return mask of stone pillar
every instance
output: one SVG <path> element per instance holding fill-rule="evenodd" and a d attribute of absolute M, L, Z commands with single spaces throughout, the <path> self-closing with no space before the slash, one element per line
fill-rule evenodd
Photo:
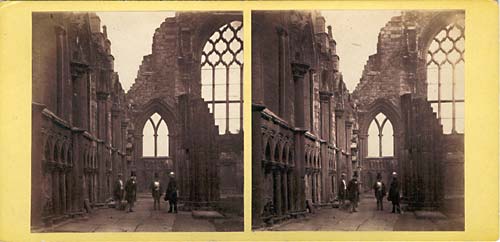
<path fill-rule="evenodd" d="M 323 199 L 323 201 L 328 202 L 324 199 L 328 199 L 330 196 L 330 192 L 332 189 L 329 180 L 328 172 L 330 168 L 329 166 L 328 143 L 331 142 L 331 124 L 330 119 L 331 98 L 334 94 L 330 92 L 320 91 L 320 107 L 322 115 L 321 114 L 322 119 L 321 132 L 321 137 L 322 139 L 320 149 L 321 165 L 320 163 L 321 168 L 320 170 L 322 179 L 320 183 L 324 185 L 321 191 L 321 195 Z"/>
<path fill-rule="evenodd" d="M 59 172 L 57 166 L 51 173 L 53 183 L 52 186 L 52 201 L 54 210 L 54 214 L 58 215 L 60 212 L 61 207 L 60 204 L 60 195 L 59 190 L 60 192 L 59 185 L 60 187 Z"/>
<path fill-rule="evenodd" d="M 345 154 L 347 169 L 349 174 L 353 175 L 354 171 L 356 168 L 352 166 L 351 152 L 350 154 L 351 148 L 350 149 L 351 143 L 351 137 L 352 139 L 351 131 L 353 123 L 350 117 L 346 117 L 345 126 L 345 141 L 344 143 L 346 155 Z M 358 176 L 360 175 L 359 173 Z"/>
<path fill-rule="evenodd" d="M 344 140 L 343 137 L 344 133 L 342 127 L 342 122 L 341 122 L 344 112 L 342 109 L 335 108 L 335 119 L 336 139 L 335 137 L 336 144 L 335 144 L 337 149 L 336 150 L 337 173 L 337 177 L 340 178 L 342 172 L 346 172 L 346 176 L 345 178 L 347 182 L 349 180 L 351 175 L 344 170 L 345 168 L 343 161 L 342 146 L 343 148 L 342 141 Z"/>
<path fill-rule="evenodd" d="M 304 107 L 304 76 L 309 69 L 309 65 L 297 63 L 292 63 L 292 70 L 294 82 L 295 100 L 294 98 L 295 121 L 295 127 L 296 125 L 295 134 L 295 155 L 294 155 L 296 163 L 296 175 L 297 180 L 296 187 L 298 194 L 297 200 L 299 204 L 298 206 L 298 210 L 301 211 L 305 210 L 305 193 L 304 195 L 305 187 L 305 140 L 305 136 Z"/>
<path fill-rule="evenodd" d="M 279 167 L 275 166 L 274 168 L 273 166 L 273 180 L 275 189 L 274 198 L 276 205 L 275 203 L 275 208 L 278 214 L 278 216 L 281 216 L 282 214 L 282 207 L 283 203 L 282 198 L 282 185 L 281 170 Z"/>
<path fill-rule="evenodd" d="M 282 199 L 283 197 L 282 204 L 282 209 L 284 216 L 288 211 L 288 180 L 287 173 L 287 169 L 286 167 L 283 171 L 282 169 L 282 177 L 281 181 L 282 187 Z"/>
<path fill-rule="evenodd" d="M 44 174 L 44 167 L 43 163 L 49 160 L 51 158 L 44 156 L 44 147 L 42 132 L 41 134 L 43 116 L 42 111 L 45 107 L 44 105 L 33 103 L 32 106 L 32 139 L 31 162 L 31 226 L 36 228 L 43 226 L 42 221 L 43 202 L 44 203 L 42 192 L 42 185 Z"/>

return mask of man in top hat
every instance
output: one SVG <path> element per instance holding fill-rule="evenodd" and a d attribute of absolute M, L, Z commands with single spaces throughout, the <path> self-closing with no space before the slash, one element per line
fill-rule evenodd
<path fill-rule="evenodd" d="M 125 198 L 127 202 L 127 206 L 128 206 L 127 212 L 133 212 L 133 207 L 136 200 L 136 192 L 137 188 L 136 179 L 136 175 L 134 171 L 131 172 L 131 176 L 128 180 L 125 186 L 125 190 L 126 194 Z"/>
<path fill-rule="evenodd" d="M 168 213 L 177 213 L 177 195 L 178 197 L 177 191 L 177 187 L 176 180 L 174 174 L 174 172 L 170 172 L 169 177 L 170 175 L 169 181 L 166 192 L 165 197 L 169 202 L 169 206 L 170 205 Z"/>
<path fill-rule="evenodd" d="M 124 184 L 122 179 L 122 175 L 120 172 L 117 176 L 117 180 L 115 181 L 113 194 L 114 196 L 115 205 L 117 209 L 121 209 L 121 201 L 123 200 L 124 192 Z"/>
<path fill-rule="evenodd" d="M 347 196 L 347 189 L 346 174 L 343 172 L 342 171 L 341 178 L 338 188 L 339 206 L 340 208 L 344 207 L 345 203 L 345 200 Z"/>
<path fill-rule="evenodd" d="M 359 200 L 359 183 L 357 179 L 358 177 L 356 170 L 353 175 L 353 177 L 349 182 L 348 186 L 347 187 L 348 198 L 350 202 L 350 212 L 357 212 L 356 208 L 357 208 Z"/>
<path fill-rule="evenodd" d="M 374 183 L 373 188 L 376 200 L 377 200 L 377 210 L 383 210 L 383 198 L 386 194 L 386 189 L 385 185 L 382 180 L 382 176 L 381 173 L 378 173 L 377 176 L 377 181 Z"/>
<path fill-rule="evenodd" d="M 397 178 L 397 173 L 395 172 L 392 173 L 393 178 L 391 183 L 390 188 L 388 199 L 388 200 L 392 202 L 393 207 L 392 209 L 392 213 L 401 213 L 400 202 L 399 183 L 398 179 Z"/>
<path fill-rule="evenodd" d="M 154 208 L 153 208 L 155 211 L 157 206 L 159 211 L 160 209 L 160 200 L 162 193 L 162 186 L 161 186 L 159 177 L 158 173 L 155 173 L 154 176 L 154 181 L 152 181 L 150 188 L 151 188 L 152 196 L 154 200 Z"/>

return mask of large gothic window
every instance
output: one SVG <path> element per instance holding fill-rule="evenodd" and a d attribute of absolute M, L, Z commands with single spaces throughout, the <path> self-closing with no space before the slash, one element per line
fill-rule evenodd
<path fill-rule="evenodd" d="M 434 38 L 428 50 L 427 57 L 427 93 L 428 99 L 441 121 L 444 133 L 464 133 L 464 53 L 465 49 L 464 26 L 458 23 L 453 23 L 440 30 L 440 31 Z"/>
<path fill-rule="evenodd" d="M 242 22 L 238 21 L 234 21 L 219 28 L 207 41 L 204 47 L 201 58 L 201 94 L 203 99 L 207 102 L 210 112 L 214 114 L 215 122 L 219 127 L 220 134 L 229 133 L 239 133 L 242 129 L 242 118 L 243 88 L 242 84 L 243 76 L 243 43 Z"/>
<path fill-rule="evenodd" d="M 368 157 L 379 157 L 394 156 L 394 143 L 393 128 L 392 124 L 388 118 L 384 114 L 380 113 L 373 119 L 369 127 L 368 134 Z"/>
<path fill-rule="evenodd" d="M 169 154 L 169 132 L 166 123 L 158 113 L 154 113 L 148 120 L 144 126 L 143 131 L 143 157 L 167 157 Z"/>

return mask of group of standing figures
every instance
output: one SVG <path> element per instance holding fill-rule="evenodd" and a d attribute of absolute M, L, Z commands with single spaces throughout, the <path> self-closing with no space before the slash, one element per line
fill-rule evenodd
<path fill-rule="evenodd" d="M 124 209 L 128 212 L 133 212 L 134 203 L 136 202 L 137 198 L 137 184 L 135 172 L 131 172 L 131 176 L 124 185 L 122 178 L 122 174 L 118 174 L 118 178 L 114 186 L 114 190 L 113 194 L 116 207 L 118 210 Z M 169 213 L 177 213 L 177 184 L 173 172 L 171 172 L 170 177 L 165 194 L 164 200 L 169 202 Z M 154 179 L 151 183 L 150 187 L 152 196 L 154 201 L 153 206 L 153 210 L 160 210 L 160 200 L 162 195 L 163 187 L 160 181 L 159 175 L 156 172 L 154 175 Z M 126 201 L 126 204 L 123 203 Z"/>
<path fill-rule="evenodd" d="M 360 192 L 359 188 L 358 175 L 356 171 L 351 179 L 347 184 L 345 177 L 346 177 L 345 173 L 341 173 L 341 180 L 339 186 L 339 194 L 340 206 L 341 208 L 345 206 L 345 199 L 349 200 L 349 206 L 348 210 L 352 213 L 353 212 L 357 212 L 357 208 L 359 203 L 360 197 Z M 387 199 L 392 202 L 392 213 L 401 213 L 400 203 L 399 182 L 397 178 L 397 173 L 393 171 L 389 192 Z M 379 172 L 377 175 L 377 181 L 373 185 L 374 194 L 377 202 L 377 210 L 383 210 L 383 199 L 386 195 L 386 186 L 382 180 L 382 176 Z"/>

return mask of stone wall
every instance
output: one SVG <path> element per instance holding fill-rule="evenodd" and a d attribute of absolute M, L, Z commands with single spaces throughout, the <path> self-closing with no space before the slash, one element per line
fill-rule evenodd
<path fill-rule="evenodd" d="M 302 11 L 254 11 L 252 17 L 252 128 L 252 222 L 254 227 L 300 215 L 319 206 L 332 203 L 337 197 L 337 182 L 341 172 L 353 173 L 352 158 L 357 149 L 351 144 L 357 140 L 353 135 L 357 127 L 355 120 L 355 109 L 338 68 L 339 58 L 336 53 L 336 43 L 332 36 L 331 27 L 325 28 L 325 20 L 318 12 Z"/>
<path fill-rule="evenodd" d="M 148 118 L 156 112 L 166 121 L 169 131 L 169 155 L 168 160 L 172 162 L 172 169 L 176 174 L 180 187 L 179 191 L 181 200 L 189 207 L 211 205 L 222 197 L 243 195 L 243 133 L 219 135 L 210 131 L 218 129 L 214 122 L 214 118 L 201 96 L 201 73 L 200 66 L 203 47 L 211 35 L 222 26 L 233 21 L 242 21 L 242 12 L 178 12 L 175 17 L 168 18 L 157 28 L 153 37 L 152 52 L 144 57 L 133 85 L 126 95 L 127 100 L 131 107 L 130 116 L 133 126 L 129 128 L 134 134 L 129 140 L 129 147 L 133 154 L 130 158 L 131 167 L 141 173 L 145 169 L 144 163 L 148 158 L 142 156 L 142 130 Z M 145 173 L 138 178 L 145 182 L 152 178 Z M 166 167 L 158 166 L 153 172 L 163 172 Z M 217 169 L 208 171 L 204 168 Z"/>
<path fill-rule="evenodd" d="M 438 173 L 444 171 L 453 170 L 460 177 L 457 167 L 453 165 L 449 168 L 437 167 L 435 171 L 431 171 L 423 169 L 416 171 L 420 179 L 434 173 L 437 183 L 428 184 L 433 191 L 426 195 L 426 203 L 415 198 L 414 188 L 423 184 L 421 180 L 415 180 L 417 175 L 410 177 L 406 177 L 405 168 L 413 163 L 438 162 L 433 161 L 409 159 L 409 150 L 419 149 L 417 144 L 410 143 L 410 147 L 405 146 L 409 137 L 415 129 L 428 132 L 424 119 L 420 125 L 410 127 L 404 121 L 408 119 L 405 108 L 412 108 L 414 104 L 402 107 L 401 97 L 410 93 L 412 100 L 426 100 L 427 94 L 427 67 L 426 63 L 427 50 L 434 36 L 444 27 L 451 23 L 464 20 L 464 11 L 403 11 L 401 15 L 393 17 L 381 30 L 378 38 L 377 53 L 369 56 L 359 83 L 353 93 L 354 101 L 358 110 L 360 163 L 362 167 L 362 177 L 369 177 L 371 160 L 366 158 L 368 154 L 368 127 L 378 113 L 383 113 L 390 121 L 393 126 L 394 140 L 394 166 L 388 166 L 382 173 L 389 173 L 393 171 L 399 171 L 403 185 L 403 193 L 408 199 L 414 208 L 437 207 L 441 206 L 441 198 L 450 193 L 449 187 L 464 186 L 456 185 L 445 185 L 446 189 L 441 191 L 440 179 L 448 172 Z M 425 104 L 419 104 L 418 115 L 432 118 L 432 110 L 424 109 Z M 437 152 L 444 152 L 441 148 Z M 437 129 L 431 132 L 439 132 Z M 448 164 L 457 164 L 453 162 Z"/>
<path fill-rule="evenodd" d="M 112 184 L 117 174 L 126 172 L 125 147 L 127 109 L 124 93 L 117 75 L 113 70 L 113 57 L 110 50 L 111 43 L 107 38 L 106 29 L 103 25 L 102 32 L 99 18 L 93 13 L 47 13 L 33 13 L 33 70 L 32 74 L 33 92 L 32 121 L 32 193 L 31 224 L 33 229 L 60 221 L 84 212 L 84 203 L 90 207 L 99 205 L 112 197 Z"/>

